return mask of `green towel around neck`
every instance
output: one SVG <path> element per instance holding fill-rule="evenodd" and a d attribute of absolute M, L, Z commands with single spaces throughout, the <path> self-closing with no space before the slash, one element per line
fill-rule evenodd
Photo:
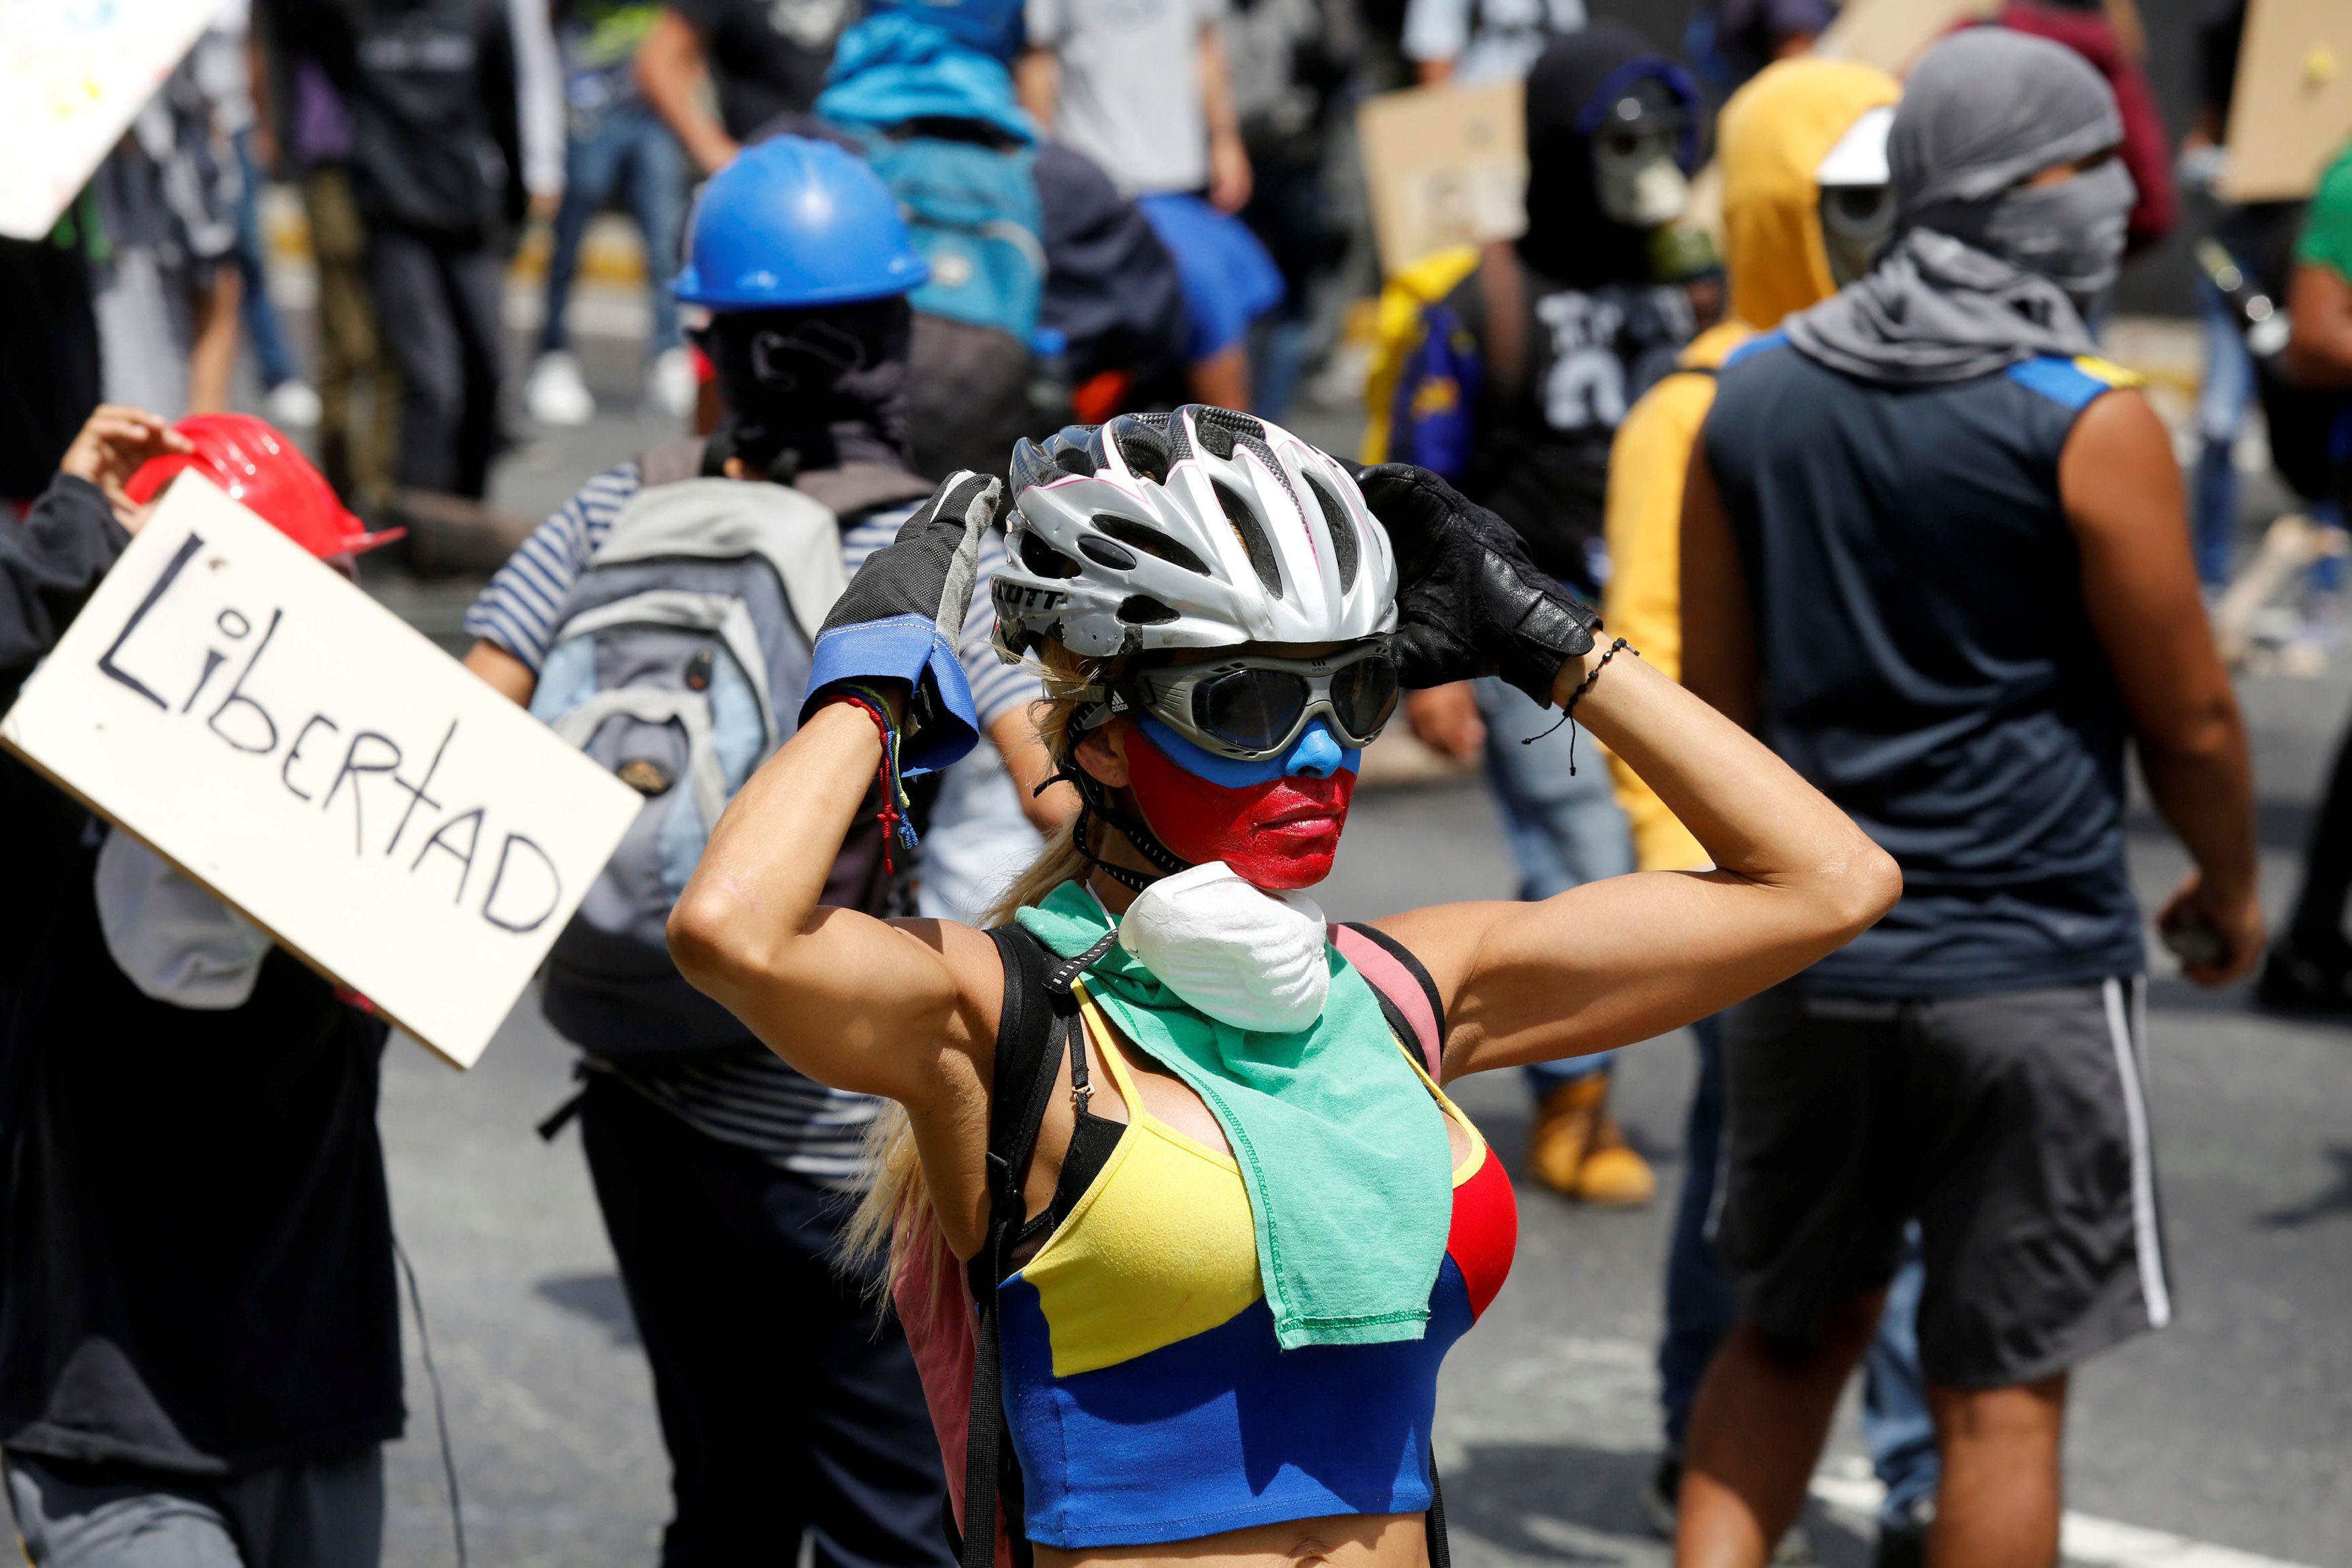
<path fill-rule="evenodd" d="M 1451 1224 L 1451 1149 L 1443 1112 L 1395 1040 L 1368 982 L 1327 945 L 1332 983 L 1325 1010 L 1310 1027 L 1292 1033 L 1253 1032 L 1209 1018 L 1181 1000 L 1116 944 L 1085 973 L 1086 989 L 1125 1038 L 1192 1087 L 1213 1113 L 1234 1150 L 1250 1201 L 1264 1291 L 1282 1348 L 1411 1341 L 1422 1338 Z M 1115 924 L 1093 894 L 1072 880 L 1016 915 L 1020 925 L 1063 957 L 1091 948 Z"/>

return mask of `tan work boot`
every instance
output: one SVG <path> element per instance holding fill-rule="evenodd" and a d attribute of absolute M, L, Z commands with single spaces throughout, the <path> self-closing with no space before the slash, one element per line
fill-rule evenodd
<path fill-rule="evenodd" d="M 1538 1103 L 1529 1135 L 1529 1164 L 1540 1183 L 1572 1201 L 1609 1207 L 1631 1207 L 1647 1203 L 1655 1194 L 1655 1176 L 1644 1160 L 1624 1142 L 1622 1133 L 1606 1110 L 1611 1075 L 1605 1071 L 1584 1075 L 1549 1091 Z"/>

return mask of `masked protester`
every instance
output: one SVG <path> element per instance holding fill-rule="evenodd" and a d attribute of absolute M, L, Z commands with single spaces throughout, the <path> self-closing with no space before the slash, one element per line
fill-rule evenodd
<path fill-rule="evenodd" d="M 1885 147 L 1899 86 L 1883 72 L 1859 63 L 1804 58 L 1769 65 L 1726 104 L 1717 128 L 1730 318 L 1696 339 L 1670 372 L 1636 403 L 1619 428 L 1612 453 L 1605 519 L 1612 573 L 1601 604 L 1609 625 L 1641 647 L 1648 662 L 1670 675 L 1680 674 L 1680 517 L 1685 475 L 1725 359 L 1745 342 L 1863 275 L 1892 234 L 1894 208 Z M 1645 1496 L 1655 1525 L 1672 1535 L 1692 1401 L 1707 1364 L 1737 1318 L 1737 1299 L 1706 1237 L 1724 1122 L 1721 1019 L 1693 1026 L 1700 1066 L 1686 1124 L 1684 1168 L 1665 1279 L 1665 1331 L 1659 1350 L 1664 1449 Z M 1879 1568 L 1916 1563 L 1937 1478 L 1931 1422 L 1919 1398 L 1913 1314 L 1890 1309 L 1870 1354 L 1865 1436 L 1887 1493 L 1880 1513 Z M 1685 828 L 1622 759 L 1611 758 L 1619 800 L 1632 826 L 1638 866 L 1644 871 L 1703 870 L 1707 858 Z M 1916 1300 L 1917 1263 L 1906 1262 L 1903 1284 Z"/>
<path fill-rule="evenodd" d="M 1657 1034 L 1825 953 L 1871 921 L 1895 893 L 1887 862 L 1758 746 L 1593 628 L 1598 619 L 1528 561 L 1507 524 L 1421 469 L 1350 470 L 1277 427 L 1222 409 L 1191 406 L 1022 444 L 1003 481 L 960 474 L 851 582 L 819 638 L 800 731 L 737 797 L 670 921 L 681 970 L 814 1079 L 895 1100 L 857 1233 L 889 1263 L 952 1469 L 966 1568 L 995 1562 L 1000 1525 L 1083 1566 L 1177 1541 L 1200 1563 L 1420 1551 L 1421 1513 L 1444 1562 L 1429 1437 L 1439 1362 L 1500 1287 L 1517 1232 L 1508 1179 L 1440 1083 Z M 1363 928 L 1329 926 L 1310 896 L 1339 850 L 1362 748 L 1390 718 L 1399 689 L 1493 674 L 1576 716 L 1639 765 L 1719 862 L 1714 879 L 1618 880 L 1543 902 L 1426 908 Z M 911 773 L 948 763 L 974 741 L 961 663 L 945 655 L 937 628 L 962 624 L 982 551 L 1004 527 L 1012 562 L 994 574 L 997 642 L 1045 671 L 1046 746 L 1087 804 L 1007 896 L 1000 924 L 895 923 L 817 906 L 823 873 L 877 768 Z"/>
<path fill-rule="evenodd" d="M 1868 1342 L 1912 1222 L 1926 1257 L 1916 1324 L 1943 1473 L 1927 1556 L 1936 1563 L 2044 1565 L 2057 1556 L 2063 1408 L 2073 1366 L 2170 1316 L 2143 1074 L 2142 925 L 2124 860 L 2124 748 L 2135 745 L 2149 791 L 2197 867 L 2159 915 L 2192 980 L 2216 986 L 2250 969 L 2262 946 L 2246 737 L 2202 614 L 2169 437 L 2128 374 L 2094 358 L 2084 321 L 2116 275 L 2132 198 L 2113 96 L 2087 64 L 2053 43 L 1979 28 L 1935 46 L 1911 76 L 1888 137 L 1895 237 L 1864 277 L 1729 356 L 1691 459 L 1682 507 L 1680 601 L 1685 681 L 1816 781 L 1902 864 L 1906 886 L 1892 914 L 1852 945 L 1728 1015 L 1722 1045 L 1727 1113 L 1717 1248 L 1737 1285 L 1742 1316 L 1707 1373 L 1690 1420 L 1676 1561 L 1753 1565 L 1794 1517 L 1842 1385 Z"/>
<path fill-rule="evenodd" d="M 1699 96 L 1687 77 L 1622 25 L 1601 20 L 1549 46 L 1528 76 L 1528 229 L 1518 240 L 1486 246 L 1473 272 L 1423 316 L 1421 340 L 1396 384 L 1391 455 L 1440 473 L 1510 522 L 1534 562 L 1574 591 L 1594 596 L 1608 574 L 1601 518 L 1612 436 L 1628 408 L 1673 362 L 1696 326 L 1690 298 L 1665 256 L 1667 226 L 1683 213 L 1699 142 Z M 1525 896 L 1539 898 L 1633 868 L 1625 823 L 1599 766 L 1574 768 L 1570 731 L 1551 733 L 1536 703 L 1493 681 L 1415 696 L 1407 711 L 1421 739 L 1465 761 L 1484 751 Z M 1603 1205 L 1647 1202 L 1655 1178 L 1607 1115 L 1607 1058 L 1528 1073 L 1538 1105 L 1528 1148 L 1532 1173 L 1562 1196 Z"/>
<path fill-rule="evenodd" d="M 15 758 L 0 757 L 9 896 L 0 915 L 0 1117 L 11 1174 L 0 1250 L 0 1431 L 9 1500 L 28 1561 L 54 1568 L 163 1563 L 366 1566 L 379 1561 L 384 1496 L 380 1447 L 403 1432 L 401 1358 L 390 1212 L 375 1118 L 385 1025 L 144 846 L 102 823 Z M 215 483 L 315 555 L 340 562 L 388 538 L 368 534 L 290 443 L 247 415 L 195 416 L 173 427 L 140 410 L 108 405 L 93 413 L 22 527 L 0 527 L 0 707 L 5 706 L 120 555 L 165 484 Z"/>
<path fill-rule="evenodd" d="M 845 1194 L 870 1179 L 863 1136 L 881 1105 L 847 1086 L 811 1081 L 677 978 L 659 936 L 681 855 L 652 847 L 636 884 L 608 873 L 584 908 L 653 885 L 647 970 L 626 970 L 637 928 L 578 923 L 557 942 L 544 994 L 550 1021 L 589 1059 L 578 1114 L 599 1203 L 651 1364 L 676 1500 L 661 1560 L 671 1564 L 760 1561 L 810 1532 L 819 1557 L 920 1568 L 942 1563 L 940 1461 L 904 1334 L 838 1256 Z M 783 604 L 751 612 L 753 641 L 796 650 L 756 671 L 731 640 L 664 620 L 664 606 L 722 589 L 716 565 L 776 516 L 822 518 L 828 538 L 781 561 L 791 604 L 825 603 L 870 555 L 890 543 L 931 486 L 906 465 L 908 295 L 927 276 L 887 189 L 866 165 L 835 145 L 782 135 L 749 149 L 705 186 L 694 211 L 677 298 L 710 312 L 698 337 L 730 412 L 713 439 L 648 452 L 597 476 L 529 538 L 468 612 L 469 665 L 660 801 L 688 767 L 664 768 L 666 721 L 634 727 L 633 713 L 677 713 L 709 692 L 715 762 L 731 786 L 766 754 L 758 729 L 730 733 L 728 690 L 747 716 L 754 679 L 775 707 L 807 669 Z M 957 792 L 971 815 L 993 798 L 1019 832 L 992 858 L 1019 865 L 1038 841 L 1021 805 L 1050 827 L 1075 807 L 1034 795 L 1052 771 L 1028 717 L 1037 680 L 993 657 L 985 603 L 971 615 L 924 627 L 968 694 L 968 720 L 991 735 L 993 765 Z M 870 818 L 827 841 L 819 880 L 826 903 L 877 916 L 913 911 L 912 829 L 894 850 Z M 927 836 L 961 844 L 991 873 L 984 830 L 942 803 Z M 1004 559 L 1000 547 L 977 559 L 964 581 L 985 583 Z M 631 641 L 601 641 L 593 613 Z M 634 630 L 625 606 L 653 603 Z"/>

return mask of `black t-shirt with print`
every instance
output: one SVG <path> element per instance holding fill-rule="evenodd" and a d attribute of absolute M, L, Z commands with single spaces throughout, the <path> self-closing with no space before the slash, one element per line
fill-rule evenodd
<path fill-rule="evenodd" d="M 854 17 L 856 0 L 675 0 L 675 5 L 700 36 L 717 93 L 720 118 L 729 135 L 745 142 L 778 116 L 808 111 L 823 87 L 839 34 Z"/>

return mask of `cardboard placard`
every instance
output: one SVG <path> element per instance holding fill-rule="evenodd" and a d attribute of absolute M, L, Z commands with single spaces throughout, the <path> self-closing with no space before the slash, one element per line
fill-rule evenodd
<path fill-rule="evenodd" d="M 2226 138 L 2230 155 L 2221 191 L 2233 203 L 2305 198 L 2352 135 L 2352 5 L 2344 0 L 2250 0 Z"/>
<path fill-rule="evenodd" d="M 184 476 L 170 490 L 0 724 L 0 744 L 236 907 L 314 967 L 369 998 L 388 1017 L 459 1068 L 476 1061 L 646 800 L 212 484 Z"/>
<path fill-rule="evenodd" d="M 1375 96 L 1363 104 L 1357 118 L 1379 252 L 1384 272 L 1393 275 L 1434 251 L 1450 246 L 1514 237 L 1524 231 L 1527 175 L 1523 87 L 1516 80 L 1465 87 L 1418 88 Z"/>
<path fill-rule="evenodd" d="M 44 238 L 147 101 L 223 8 L 222 0 L 16 0 L 0 5 L 0 145 L 9 149 L 5 173 L 0 172 L 0 235 L 28 241 Z"/>

